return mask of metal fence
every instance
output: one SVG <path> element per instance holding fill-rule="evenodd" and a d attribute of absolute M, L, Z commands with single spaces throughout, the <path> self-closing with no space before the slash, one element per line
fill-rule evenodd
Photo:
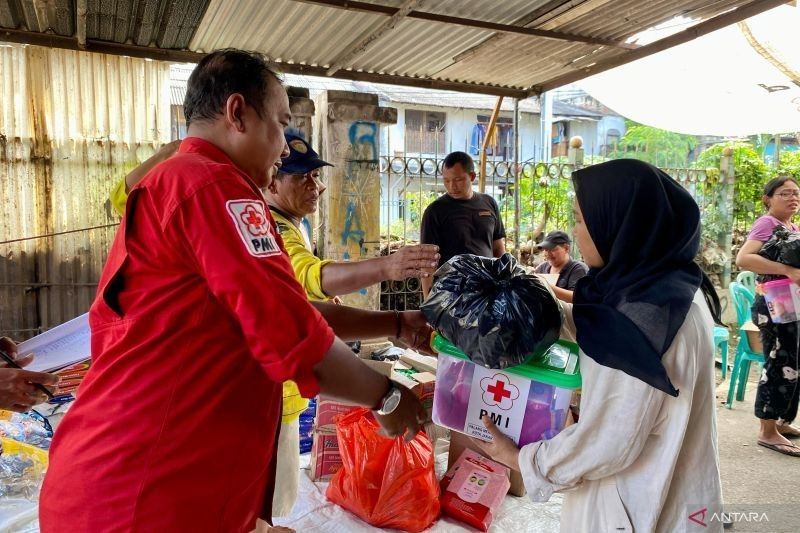
<path fill-rule="evenodd" d="M 549 162 L 526 161 L 520 164 L 520 182 L 519 259 L 525 265 L 534 266 L 543 260 L 536 250 L 536 244 L 547 232 L 558 229 L 571 233 L 574 222 L 572 213 L 574 197 L 571 175 L 573 171 L 598 160 L 578 157 L 575 165 L 566 158 L 558 158 Z M 441 160 L 433 157 L 385 156 L 381 158 L 382 207 L 381 222 L 382 254 L 392 253 L 402 245 L 418 242 L 421 218 L 427 206 L 445 192 L 441 175 Z M 662 168 L 688 191 L 696 201 L 703 215 L 703 247 L 716 246 L 721 240 L 730 239 L 731 224 L 730 205 L 726 211 L 720 174 L 717 170 L 686 167 Z M 512 164 L 504 160 L 487 164 L 486 192 L 492 195 L 498 203 L 507 233 L 506 248 L 513 253 L 515 240 L 514 171 Z M 416 309 L 422 300 L 420 284 L 417 280 L 396 281 L 381 284 L 381 309 Z M 725 254 L 725 246 L 719 246 L 719 253 Z M 573 254 L 577 256 L 577 249 L 573 246 Z"/>

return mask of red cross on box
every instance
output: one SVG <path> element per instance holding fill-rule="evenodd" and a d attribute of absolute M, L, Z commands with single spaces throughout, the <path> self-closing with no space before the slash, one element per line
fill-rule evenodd
<path fill-rule="evenodd" d="M 486 390 L 491 394 L 493 394 L 495 402 L 501 402 L 505 396 L 505 398 L 511 398 L 511 390 L 505 389 L 504 382 L 498 379 L 494 384 L 488 386 Z"/>

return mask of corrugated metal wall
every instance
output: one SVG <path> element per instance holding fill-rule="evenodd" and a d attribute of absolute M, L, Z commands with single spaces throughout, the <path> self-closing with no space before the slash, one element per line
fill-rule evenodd
<path fill-rule="evenodd" d="M 169 65 L 163 62 L 53 49 L 0 44 L 0 83 L 4 91 L 0 109 L 0 193 L 5 207 L 0 217 L 0 334 L 11 335 L 20 341 L 88 310 L 118 219 L 109 207 L 108 194 L 115 183 L 170 138 Z"/>

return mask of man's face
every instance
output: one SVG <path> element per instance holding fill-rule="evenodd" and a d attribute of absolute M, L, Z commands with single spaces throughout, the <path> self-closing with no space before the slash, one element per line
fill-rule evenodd
<path fill-rule="evenodd" d="M 449 168 L 443 168 L 442 174 L 445 187 L 448 195 L 455 199 L 468 199 L 473 196 L 472 183 L 475 178 L 475 172 L 469 173 L 464 169 L 462 165 L 458 163 Z"/>
<path fill-rule="evenodd" d="M 316 169 L 308 173 L 300 175 L 293 175 L 283 174 L 274 180 L 270 187 L 270 191 L 278 197 L 281 208 L 293 216 L 301 218 L 315 212 L 318 206 L 319 198 L 326 188 L 320 180 L 320 170 Z"/>
<path fill-rule="evenodd" d="M 291 119 L 291 115 L 287 93 L 277 80 L 270 76 L 267 93 L 261 117 L 249 104 L 244 106 L 243 114 L 246 130 L 237 144 L 237 162 L 261 188 L 268 186 L 272 180 L 275 171 L 280 164 L 281 157 L 289 155 L 289 149 L 284 136 L 284 129 L 288 126 Z"/>
<path fill-rule="evenodd" d="M 568 261 L 569 257 L 569 249 L 568 245 L 557 245 L 549 250 L 544 250 L 544 257 L 553 267 L 560 267 Z"/>

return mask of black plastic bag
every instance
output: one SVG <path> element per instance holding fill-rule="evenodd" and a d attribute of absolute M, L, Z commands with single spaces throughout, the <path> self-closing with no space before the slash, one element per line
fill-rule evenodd
<path fill-rule="evenodd" d="M 780 224 L 774 229 L 771 237 L 762 247 L 758 254 L 773 261 L 788 265 L 796 268 L 800 268 L 800 234 L 790 231 Z"/>
<path fill-rule="evenodd" d="M 558 339 L 561 326 L 561 313 L 560 306 L 542 280 L 525 272 L 511 255 L 507 253 L 498 259 L 485 258 L 469 254 L 455 256 L 437 270 L 430 296 L 420 307 L 430 324 L 444 337 L 468 355 L 473 362 L 485 367 L 499 369 L 524 363 L 532 353 L 542 352 Z"/>

